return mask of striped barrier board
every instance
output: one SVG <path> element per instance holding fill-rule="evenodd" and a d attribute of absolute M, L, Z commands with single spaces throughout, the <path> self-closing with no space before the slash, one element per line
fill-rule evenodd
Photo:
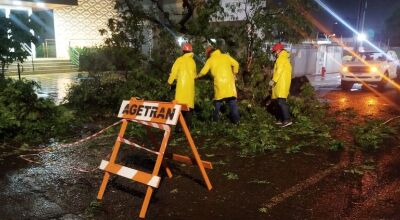
<path fill-rule="evenodd" d="M 140 171 L 120 165 L 116 164 L 109 163 L 109 161 L 102 160 L 101 165 L 100 163 L 99 169 L 118 175 L 144 184 L 155 188 L 158 188 L 160 181 L 160 177 L 156 176 Z"/>

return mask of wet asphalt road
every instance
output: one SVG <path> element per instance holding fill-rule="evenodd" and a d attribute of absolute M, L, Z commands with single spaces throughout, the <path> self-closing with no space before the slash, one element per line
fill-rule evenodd
<path fill-rule="evenodd" d="M 352 91 L 343 91 L 340 87 L 340 85 L 334 85 L 317 88 L 317 92 L 320 97 L 328 102 L 333 109 L 338 110 L 344 110 L 353 109 L 358 115 L 378 119 L 384 119 L 398 115 L 400 115 L 400 91 L 393 86 L 388 86 L 384 91 L 380 91 L 372 86 L 363 86 L 359 84 L 353 86 Z"/>

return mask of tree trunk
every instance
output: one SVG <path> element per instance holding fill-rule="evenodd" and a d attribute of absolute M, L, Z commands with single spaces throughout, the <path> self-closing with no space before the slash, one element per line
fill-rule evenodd
<path fill-rule="evenodd" d="M 251 67 L 253 60 L 253 53 L 254 47 L 253 49 L 254 41 L 254 27 L 251 23 L 250 25 L 249 23 L 247 31 L 248 36 L 247 41 L 248 39 L 248 43 L 246 47 L 246 62 L 245 67 L 243 72 L 243 76 L 244 82 L 245 87 L 250 86 L 251 82 Z"/>
<path fill-rule="evenodd" d="M 2 62 L 1 65 L 1 67 L 0 80 L 4 80 L 5 78 L 5 62 Z"/>
<path fill-rule="evenodd" d="M 250 71 L 252 59 L 251 57 L 248 57 L 246 61 L 246 63 L 244 69 L 242 73 L 243 77 L 244 86 L 247 87 L 251 85 L 251 73 Z"/>

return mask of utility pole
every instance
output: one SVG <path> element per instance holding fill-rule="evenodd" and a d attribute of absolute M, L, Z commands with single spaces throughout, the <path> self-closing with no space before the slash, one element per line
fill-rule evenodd
<path fill-rule="evenodd" d="M 362 13 L 361 28 L 361 33 L 364 33 L 365 15 L 366 15 L 367 5 L 368 7 L 367 2 L 367 0 L 363 0 L 365 1 L 363 3 L 365 4 L 361 7 L 363 7 L 362 9 L 363 13 Z"/>
<path fill-rule="evenodd" d="M 359 0 L 358 10 L 357 19 L 356 29 L 359 34 L 365 34 L 364 31 L 365 18 L 367 6 L 367 0 Z M 358 36 L 354 36 L 355 46 L 355 50 L 358 52 L 360 48 L 361 46 L 362 48 L 362 41 L 358 41 Z"/>

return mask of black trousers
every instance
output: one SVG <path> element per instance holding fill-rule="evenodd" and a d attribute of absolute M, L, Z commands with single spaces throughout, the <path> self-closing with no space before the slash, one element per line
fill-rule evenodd
<path fill-rule="evenodd" d="M 277 98 L 279 99 L 275 99 L 274 102 L 275 108 L 274 115 L 277 121 L 289 121 L 290 119 L 290 113 L 289 106 L 287 103 L 287 99 L 283 98 Z"/>
<path fill-rule="evenodd" d="M 190 128 L 192 123 L 193 109 L 188 110 L 190 111 L 182 111 L 183 116 L 188 127 L 189 128 Z"/>
<path fill-rule="evenodd" d="M 189 109 L 189 111 L 182 111 L 182 114 L 184 118 L 188 128 L 190 129 L 191 128 L 193 112 L 193 109 Z M 179 124 L 175 126 L 175 131 L 178 132 L 182 131 L 182 126 L 181 128 L 180 122 Z"/>
<path fill-rule="evenodd" d="M 219 116 L 223 102 L 227 103 L 230 109 L 230 118 L 233 123 L 239 123 L 240 117 L 239 111 L 236 98 L 234 97 L 230 97 L 232 98 L 226 98 L 219 100 L 214 100 L 214 106 L 213 117 L 213 121 L 219 121 Z"/>

